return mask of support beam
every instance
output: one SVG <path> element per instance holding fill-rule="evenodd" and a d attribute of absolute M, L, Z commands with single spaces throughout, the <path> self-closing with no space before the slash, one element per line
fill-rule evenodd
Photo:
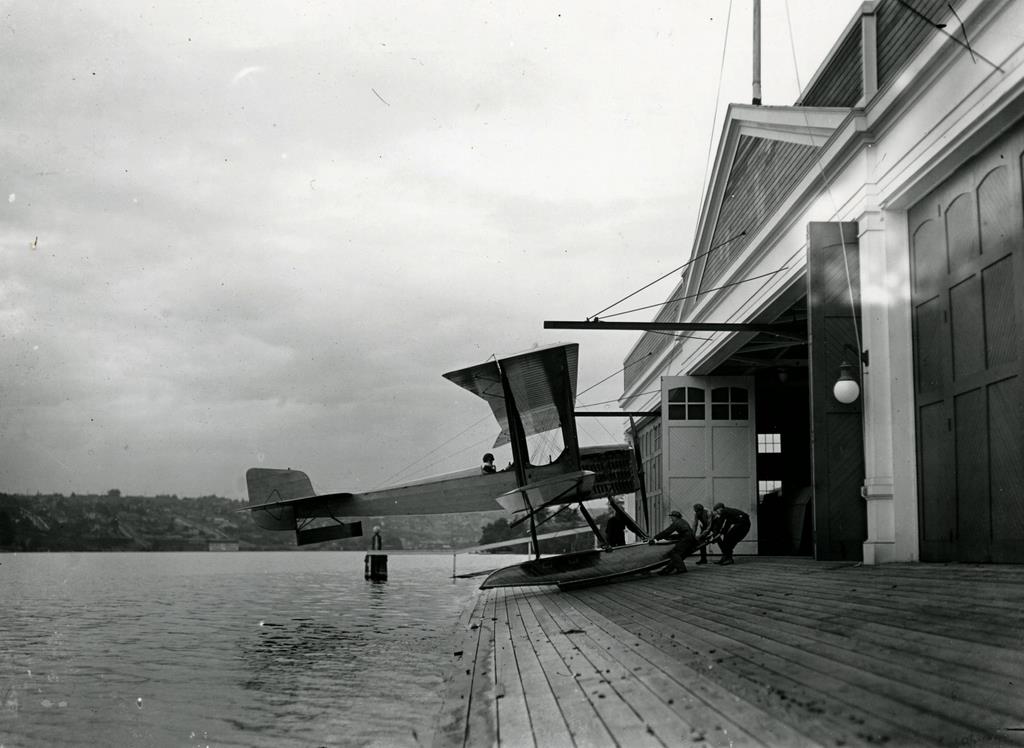
<path fill-rule="evenodd" d="M 575 417 L 638 417 L 642 418 L 648 416 L 660 414 L 660 408 L 649 411 L 575 411 Z"/>
<path fill-rule="evenodd" d="M 544 321 L 544 329 L 569 329 L 586 330 L 591 329 L 680 332 L 740 332 L 771 333 L 793 337 L 799 340 L 805 340 L 806 335 L 800 333 L 805 330 L 805 324 L 785 322 L 781 323 L 710 323 L 688 322 L 612 322 L 600 320 L 568 321 L 556 321 Z"/>

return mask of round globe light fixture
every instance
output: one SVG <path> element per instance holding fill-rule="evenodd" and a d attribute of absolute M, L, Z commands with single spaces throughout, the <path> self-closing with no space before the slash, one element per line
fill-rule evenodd
<path fill-rule="evenodd" d="M 840 375 L 833 388 L 833 393 L 836 400 L 844 404 L 850 404 L 857 400 L 861 391 L 858 383 L 852 374 L 853 366 L 847 362 L 840 363 Z"/>

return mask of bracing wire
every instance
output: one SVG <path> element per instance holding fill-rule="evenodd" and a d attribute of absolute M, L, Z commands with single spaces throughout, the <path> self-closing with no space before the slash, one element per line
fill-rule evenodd
<path fill-rule="evenodd" d="M 623 372 L 628 368 L 643 362 L 645 358 L 654 354 L 652 352 L 648 352 L 645 356 L 619 369 L 600 380 L 589 387 L 575 394 L 577 398 L 607 381 L 613 377 Z"/>
<path fill-rule="evenodd" d="M 731 18 L 732 0 L 730 0 L 727 13 L 726 26 L 724 35 L 718 80 L 718 84 L 712 116 L 712 121 L 708 143 L 704 176 L 702 180 L 701 192 L 697 203 L 698 217 L 699 222 L 699 212 L 703 204 L 711 160 L 711 155 L 716 129 L 716 125 L 724 72 Z"/>
<path fill-rule="evenodd" d="M 589 421 L 597 420 L 597 425 L 614 441 L 618 440 L 616 436 L 602 423 L 600 419 L 593 419 L 592 417 Z M 577 427 L 585 430 L 587 427 L 580 425 Z M 593 439 L 592 433 L 591 435 L 589 431 L 587 431 L 588 435 Z"/>
<path fill-rule="evenodd" d="M 695 223 L 699 228 L 700 214 L 705 198 L 711 162 L 711 154 L 714 141 L 721 89 L 728 42 L 732 5 L 732 0 L 730 0 L 728 11 L 719 72 L 718 84 L 707 151 L 705 170 L 702 182 L 700 197 L 697 203 L 697 214 Z M 697 284 L 698 290 L 703 282 L 706 263 L 701 271 Z"/>
<path fill-rule="evenodd" d="M 446 446 L 492 417 L 488 415 L 483 417 L 453 436 L 438 445 L 433 449 L 425 453 L 415 460 L 407 464 L 375 486 L 374 489 L 380 488 L 389 485 L 400 476 L 406 475 L 427 459 L 435 455 Z M 643 358 L 614 372 L 578 393 L 577 397 L 593 389 L 633 365 L 640 363 Z M 455 452 L 444 455 L 439 459 L 443 461 L 463 453 L 471 447 L 466 447 Z M 487 445 L 490 441 L 490 437 L 474 442 L 475 446 Z M 549 450 L 553 441 L 553 436 L 551 441 L 543 444 L 538 451 Z"/>
<path fill-rule="evenodd" d="M 440 444 L 414 461 L 408 464 L 387 478 L 380 484 L 376 488 L 388 485 L 392 481 L 401 475 L 408 473 L 412 468 L 438 452 L 444 447 L 490 418 L 490 414 L 481 418 L 455 435 Z"/>
<path fill-rule="evenodd" d="M 946 25 L 937 23 L 904 0 L 897 0 L 898 4 L 909 11 L 920 20 L 928 24 L 941 32 L 955 43 L 966 49 L 971 56 L 972 62 L 976 63 L 977 59 L 981 59 L 998 71 L 1005 74 L 1005 70 L 997 64 L 974 50 L 968 38 L 965 26 L 951 3 L 946 4 L 960 25 L 964 40 L 962 41 L 946 30 Z"/>
<path fill-rule="evenodd" d="M 775 275 L 788 269 L 789 268 L 785 266 L 776 270 L 764 274 L 743 279 L 700 291 L 687 295 L 672 298 L 660 303 L 639 307 L 608 315 L 606 317 L 614 317 L 656 307 L 660 307 L 676 301 L 682 301 L 698 297 L 709 293 L 752 281 Z"/>
<path fill-rule="evenodd" d="M 606 307 L 597 313 L 586 318 L 588 321 L 593 320 L 599 320 L 601 314 L 647 289 L 659 282 L 694 263 L 698 260 L 742 237 L 747 235 L 746 229 L 740 233 L 729 238 L 712 247 L 683 264 L 675 268 L 651 282 Z"/>
<path fill-rule="evenodd" d="M 617 403 L 618 399 L 582 404 L 577 406 L 577 410 L 580 408 L 584 408 L 595 407 L 608 404 Z M 651 394 L 659 393 L 662 390 L 659 389 L 655 390 L 650 390 L 638 393 L 635 397 L 639 397 Z"/>
<path fill-rule="evenodd" d="M 863 379 L 862 343 L 857 319 L 846 243 L 842 223 L 839 223 L 839 235 L 843 254 L 845 277 L 847 283 L 851 312 L 851 316 L 858 355 L 858 361 Z M 795 38 L 793 33 L 788 0 L 785 0 L 784 4 L 791 51 L 798 91 L 802 90 L 795 46 Z M 814 160 L 818 167 L 819 173 L 833 207 L 833 214 L 838 213 L 838 207 L 829 182 L 825 177 L 824 170 L 819 157 Z M 812 131 L 807 116 L 806 111 L 802 110 L 807 130 Z"/>
<path fill-rule="evenodd" d="M 721 92 L 731 19 L 732 0 L 730 0 L 727 13 L 715 102 L 712 114 L 712 121 L 707 150 L 704 178 L 702 182 L 700 197 L 697 202 L 698 216 L 704 198 L 704 194 L 710 162 Z M 684 269 L 702 257 L 719 248 L 746 234 L 745 230 L 738 237 L 733 237 L 697 256 L 680 266 L 669 271 L 660 277 L 613 303 L 586 319 L 595 321 L 603 313 L 665 279 Z"/>

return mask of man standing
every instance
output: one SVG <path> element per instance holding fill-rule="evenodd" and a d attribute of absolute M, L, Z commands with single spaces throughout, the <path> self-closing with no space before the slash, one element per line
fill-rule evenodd
<path fill-rule="evenodd" d="M 749 516 L 743 511 L 728 507 L 721 503 L 716 503 L 713 508 L 710 533 L 711 537 L 716 538 L 723 557 L 715 564 L 722 565 L 734 564 L 733 549 L 749 532 L 751 525 Z"/>
<path fill-rule="evenodd" d="M 693 550 L 696 544 L 696 539 L 692 528 L 683 518 L 681 513 L 676 510 L 671 510 L 668 515 L 672 520 L 671 524 L 664 530 L 653 537 L 648 543 L 654 544 L 656 540 L 669 539 L 676 541 L 674 548 L 668 555 L 670 564 L 658 573 L 664 575 L 687 572 L 684 560 Z"/>
<path fill-rule="evenodd" d="M 694 530 L 698 539 L 708 532 L 711 522 L 711 513 L 700 504 L 698 503 L 693 505 L 694 513 Z M 697 561 L 697 565 L 703 565 L 707 563 L 707 557 L 706 544 L 701 544 L 700 549 L 700 559 Z"/>
<path fill-rule="evenodd" d="M 625 537 L 626 524 L 621 509 L 614 498 L 608 498 L 610 514 L 605 526 L 605 539 L 608 546 L 613 547 L 622 546 L 626 544 Z"/>

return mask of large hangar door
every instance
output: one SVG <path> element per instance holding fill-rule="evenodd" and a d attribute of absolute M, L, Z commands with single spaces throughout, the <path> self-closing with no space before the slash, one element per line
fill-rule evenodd
<path fill-rule="evenodd" d="M 1024 202 L 1020 159 L 1024 158 L 1024 125 L 1019 124 L 909 211 L 912 282 L 912 301 L 922 557 L 923 561 L 1024 562 L 1024 351 Z"/>
<path fill-rule="evenodd" d="M 755 431 L 754 382 L 753 377 L 709 377 L 667 376 L 662 378 L 663 470 L 663 485 L 668 503 L 688 517 L 692 516 L 692 505 L 699 502 L 709 509 L 717 502 L 746 511 L 751 516 L 752 528 L 746 539 L 737 547 L 737 553 L 757 554 L 756 435 Z"/>
<path fill-rule="evenodd" d="M 832 394 L 842 361 L 857 365 L 859 356 L 858 330 L 860 326 L 859 257 L 856 223 L 811 222 L 808 228 L 807 278 L 808 282 L 808 323 L 811 385 L 811 445 L 814 500 L 815 558 L 819 560 L 863 560 L 863 544 L 867 537 L 867 520 L 865 503 L 861 493 L 865 472 L 862 397 L 849 404 L 839 403 Z"/>

